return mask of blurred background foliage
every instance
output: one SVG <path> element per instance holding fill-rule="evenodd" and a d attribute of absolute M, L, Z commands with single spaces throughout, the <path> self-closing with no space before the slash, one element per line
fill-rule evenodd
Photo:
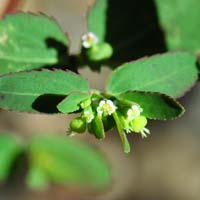
<path fill-rule="evenodd" d="M 0 116 L 0 129 L 15 133 L 13 137 L 7 134 L 1 134 L 0 147 L 0 167 L 1 171 L 0 180 L 4 180 L 12 163 L 13 169 L 9 181 L 0 186 L 0 199 L 6 200 L 59 199 L 82 199 L 117 200 L 135 199 L 139 200 L 152 199 L 170 199 L 174 200 L 183 199 L 196 200 L 200 198 L 200 164 L 199 155 L 200 151 L 199 128 L 200 111 L 198 106 L 200 95 L 199 82 L 188 95 L 180 100 L 186 108 L 186 113 L 182 118 L 175 121 L 163 122 L 152 122 L 150 127 L 152 135 L 146 140 L 141 140 L 138 136 L 129 135 L 133 148 L 132 154 L 124 155 L 115 130 L 108 133 L 105 141 L 101 142 L 86 134 L 76 137 L 76 140 L 85 141 L 98 147 L 105 155 L 110 164 L 112 175 L 112 184 L 101 192 L 80 187 L 51 185 L 50 189 L 40 193 L 28 190 L 24 183 L 24 179 L 27 169 L 27 156 L 22 154 L 23 149 L 16 137 L 23 138 L 23 141 L 29 141 L 34 132 L 47 133 L 56 133 L 58 140 L 62 140 L 65 131 L 72 116 L 54 115 L 35 115 L 1 111 Z M 198 0 L 183 1 L 179 0 L 154 1 L 148 0 L 128 0 L 124 3 L 118 0 L 110 0 L 110 9 L 109 16 L 115 16 L 108 19 L 108 33 L 106 37 L 114 46 L 121 46 L 115 51 L 114 58 L 118 63 L 169 50 L 187 50 L 198 53 L 200 45 L 200 37 L 198 33 L 200 4 Z M 0 0 L 0 8 L 1 16 L 6 12 L 12 12 L 17 9 L 35 12 L 41 11 L 55 18 L 70 37 L 71 44 L 70 53 L 79 52 L 81 35 L 87 31 L 86 18 L 86 10 L 93 4 L 94 0 L 61 0 L 57 1 L 49 0 L 13 0 L 9 1 Z M 103 90 L 105 80 L 109 75 L 110 69 L 103 67 L 100 75 L 86 68 L 80 70 L 81 74 L 88 79 L 92 87 Z M 30 148 L 30 155 L 35 155 L 41 142 L 37 136 Z M 92 174 L 97 178 L 103 175 L 96 171 Z M 52 150 L 50 145 L 40 151 Z M 126 38 L 127 42 L 122 45 L 118 43 Z M 36 168 L 41 174 L 40 178 L 44 175 L 43 170 Z M 5 155 L 8 160 L 2 164 L 2 159 Z M 18 162 L 12 162 L 20 154 Z M 87 163 L 83 163 L 85 169 L 87 173 Z M 47 183 L 43 179 L 42 184 Z M 30 183 L 34 185 L 34 181 Z"/>

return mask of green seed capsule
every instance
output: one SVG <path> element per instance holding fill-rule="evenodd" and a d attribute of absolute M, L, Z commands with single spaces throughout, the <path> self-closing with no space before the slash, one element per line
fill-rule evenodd
<path fill-rule="evenodd" d="M 88 59 L 92 61 L 100 61 L 105 60 L 111 57 L 113 53 L 113 50 L 110 44 L 106 43 L 101 43 L 103 44 L 99 44 L 93 45 L 89 50 L 88 48 L 87 56 L 88 54 Z"/>
<path fill-rule="evenodd" d="M 86 123 L 85 119 L 81 118 L 82 117 L 78 117 L 74 119 L 70 122 L 70 130 L 78 133 L 82 133 L 85 132 L 86 128 Z"/>
<path fill-rule="evenodd" d="M 133 131 L 137 133 L 141 132 L 147 124 L 147 120 L 146 117 L 142 116 L 140 116 L 138 117 L 131 122 L 131 126 Z"/>

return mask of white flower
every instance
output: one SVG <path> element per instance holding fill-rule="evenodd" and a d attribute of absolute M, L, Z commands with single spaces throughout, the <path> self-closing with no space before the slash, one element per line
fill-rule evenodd
<path fill-rule="evenodd" d="M 83 116 L 85 119 L 87 123 L 91 123 L 94 118 L 94 116 L 93 112 L 89 111 L 90 110 L 86 110 L 84 111 L 83 112 Z"/>
<path fill-rule="evenodd" d="M 141 136 L 143 139 L 147 137 L 150 133 L 149 129 L 145 128 L 144 128 L 140 131 L 141 135 Z"/>
<path fill-rule="evenodd" d="M 140 116 L 140 115 L 142 111 L 142 110 L 139 105 L 135 104 L 134 103 L 130 109 L 129 108 L 127 112 L 128 120 L 131 121 L 139 116 Z"/>
<path fill-rule="evenodd" d="M 103 114 L 108 115 L 110 115 L 115 112 L 117 108 L 111 100 L 101 100 L 98 107 L 97 106 L 97 111 L 100 116 Z"/>
<path fill-rule="evenodd" d="M 93 45 L 98 43 L 98 39 L 96 35 L 94 33 L 90 32 L 85 34 L 84 34 L 81 39 L 82 39 L 82 46 L 85 48 L 89 48 L 93 46 Z"/>

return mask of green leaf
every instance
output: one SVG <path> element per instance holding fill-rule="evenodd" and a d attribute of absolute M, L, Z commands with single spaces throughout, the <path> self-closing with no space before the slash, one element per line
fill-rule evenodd
<path fill-rule="evenodd" d="M 67 50 L 68 40 L 65 35 L 65 34 L 54 20 L 44 15 L 36 15 L 28 13 L 16 13 L 18 14 L 7 15 L 0 23 L 0 74 L 5 74 L 11 72 L 15 72 L 33 69 L 39 68 L 48 65 L 54 65 L 60 62 L 67 57 Z"/>
<path fill-rule="evenodd" d="M 99 40 L 99 42 L 103 42 L 105 41 L 106 29 L 106 25 L 107 15 L 106 17 L 107 5 L 108 4 L 107 0 L 96 0 L 95 4 L 90 10 L 88 16 L 88 27 L 89 31 L 95 33 Z"/>
<path fill-rule="evenodd" d="M 180 49 L 183 50 L 190 50 L 194 52 L 196 52 L 200 51 L 200 36 L 199 32 L 200 22 L 199 18 L 200 8 L 200 1 L 198 0 L 164 0 L 166 1 L 160 0 L 155 0 L 157 7 L 160 23 L 165 33 L 167 45 L 169 49 L 174 50 Z"/>
<path fill-rule="evenodd" d="M 135 90 L 151 92 L 159 92 L 171 96 L 175 98 L 181 96 L 192 87 L 195 83 L 198 77 L 198 70 L 196 65 L 197 59 L 194 55 L 182 52 L 175 52 L 173 53 L 167 53 L 150 57 L 148 58 L 141 59 L 137 61 L 124 64 L 114 71 L 112 73 L 107 85 L 107 92 L 116 95 L 129 90 Z"/>
<path fill-rule="evenodd" d="M 57 105 L 58 110 L 63 113 L 69 113 L 74 112 L 80 109 L 80 105 L 81 101 L 83 101 L 90 97 L 90 94 L 84 93 L 71 93 L 73 94 L 69 94 L 69 96 L 68 96 L 61 102 Z"/>
<path fill-rule="evenodd" d="M 38 136 L 33 137 L 30 141 L 28 148 L 28 153 L 30 165 L 38 168 L 41 173 L 52 182 L 60 184 L 84 186 L 100 188 L 104 187 L 108 185 L 110 181 L 110 172 L 109 167 L 103 156 L 89 146 L 83 143 L 64 137 L 53 135 L 46 135 Z"/>
<path fill-rule="evenodd" d="M 10 171 L 12 167 L 12 165 L 17 157 L 22 151 L 22 145 L 20 141 L 14 136 L 10 134 L 6 133 L 1 133 L 0 136 L 0 181 L 4 181 L 9 175 Z"/>
<path fill-rule="evenodd" d="M 42 70 L 44 71 L 23 72 L 15 73 L 7 75 L 0 77 L 0 96 L 1 98 L 0 103 L 0 107 L 6 109 L 27 112 L 31 112 L 44 111 L 43 107 L 47 108 L 48 112 L 48 105 L 50 110 L 54 107 L 62 100 L 64 96 L 76 91 L 79 92 L 88 92 L 89 89 L 87 81 L 80 76 L 76 74 L 69 71 L 55 70 L 57 71 Z"/>
<path fill-rule="evenodd" d="M 132 102 L 139 104 L 143 110 L 144 111 L 140 114 L 148 118 L 153 119 L 165 120 L 169 119 L 173 119 L 180 116 L 184 113 L 185 110 L 184 110 L 183 106 L 174 99 L 165 95 L 157 93 L 142 92 L 136 91 L 129 91 L 119 95 L 119 99 L 125 102 L 134 103 Z"/>
<path fill-rule="evenodd" d="M 47 188 L 49 184 L 49 180 L 46 174 L 45 173 L 40 167 L 32 165 L 32 166 L 29 167 L 29 169 L 28 173 L 26 177 L 26 182 L 29 187 L 36 190 L 43 190 L 47 189 Z"/>
<path fill-rule="evenodd" d="M 120 138 L 122 142 L 123 148 L 125 153 L 129 153 L 130 151 L 130 145 L 127 138 L 126 134 L 123 129 L 122 124 L 119 117 L 120 115 L 120 113 L 119 112 L 115 112 L 112 114 L 116 124 L 118 131 L 118 132 L 120 136 Z"/>

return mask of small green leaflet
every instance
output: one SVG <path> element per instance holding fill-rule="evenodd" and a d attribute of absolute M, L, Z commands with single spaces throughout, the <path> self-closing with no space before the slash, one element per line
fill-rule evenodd
<path fill-rule="evenodd" d="M 3 181 L 9 176 L 12 165 L 17 157 L 22 151 L 22 145 L 21 143 L 15 136 L 8 133 L 1 133 L 0 136 L 0 181 Z"/>
<path fill-rule="evenodd" d="M 199 18 L 200 8 L 200 1 L 198 0 L 164 0 L 166 1 L 160 0 L 155 0 L 155 1 L 157 8 L 159 20 L 162 27 L 165 33 L 166 41 L 167 45 L 170 50 L 189 50 L 196 53 L 200 51 L 200 36 L 199 32 L 200 22 Z"/>
<path fill-rule="evenodd" d="M 63 113 L 71 113 L 76 111 L 80 109 L 80 105 L 81 101 L 85 100 L 90 97 L 90 94 L 84 93 L 71 93 L 73 94 L 69 94 L 69 96 L 68 96 L 61 102 L 57 105 L 58 110 Z"/>
<path fill-rule="evenodd" d="M 42 14 L 36 15 L 28 13 L 16 13 L 18 14 L 7 15 L 4 19 L 0 21 L 0 74 L 4 74 L 12 72 L 16 72 L 21 71 L 39 68 L 49 65 L 54 65 L 58 63 L 67 56 L 67 50 L 68 40 L 65 34 L 54 20 Z M 60 55 L 61 48 L 66 50 L 66 52 L 62 52 L 62 55 Z"/>
<path fill-rule="evenodd" d="M 136 103 L 140 105 L 143 110 L 142 115 L 150 119 L 165 120 L 173 119 L 178 117 L 182 115 L 184 112 L 184 108 L 174 99 L 165 95 L 157 93 L 142 92 L 136 91 L 128 91 L 119 95 L 119 99 L 123 101 L 127 101 L 131 103 Z"/>
<path fill-rule="evenodd" d="M 194 85 L 197 80 L 198 76 L 198 70 L 196 64 L 197 60 L 196 56 L 188 53 L 182 52 L 175 52 L 171 53 L 167 53 L 150 57 L 148 58 L 141 59 L 137 61 L 124 64 L 112 72 L 109 80 L 107 86 L 107 92 L 111 94 L 116 95 L 129 90 L 136 90 L 150 92 L 157 92 L 162 93 L 175 98 L 182 96 L 186 92 Z"/>
<path fill-rule="evenodd" d="M 41 71 L 23 72 L 15 73 L 11 74 L 0 77 L 0 107 L 4 109 L 19 111 L 24 112 L 38 112 L 37 108 L 40 103 L 44 106 L 53 103 L 56 105 L 50 105 L 56 107 L 59 102 L 54 103 L 53 99 L 58 96 L 64 97 L 73 92 L 88 92 L 89 88 L 87 81 L 80 76 L 74 73 L 69 71 L 56 70 L 54 71 L 45 70 Z"/>
<path fill-rule="evenodd" d="M 31 170 L 27 178 L 27 181 L 30 187 L 38 188 L 41 184 L 44 188 L 48 181 L 54 183 L 67 185 L 84 186 L 92 187 L 100 189 L 108 185 L 110 181 L 110 172 L 108 164 L 104 158 L 101 154 L 94 150 L 89 146 L 83 143 L 64 137 L 53 135 L 35 135 L 30 141 L 28 145 L 28 149 L 27 156 L 28 154 Z M 41 179 L 39 175 L 42 175 L 42 179 Z"/>

